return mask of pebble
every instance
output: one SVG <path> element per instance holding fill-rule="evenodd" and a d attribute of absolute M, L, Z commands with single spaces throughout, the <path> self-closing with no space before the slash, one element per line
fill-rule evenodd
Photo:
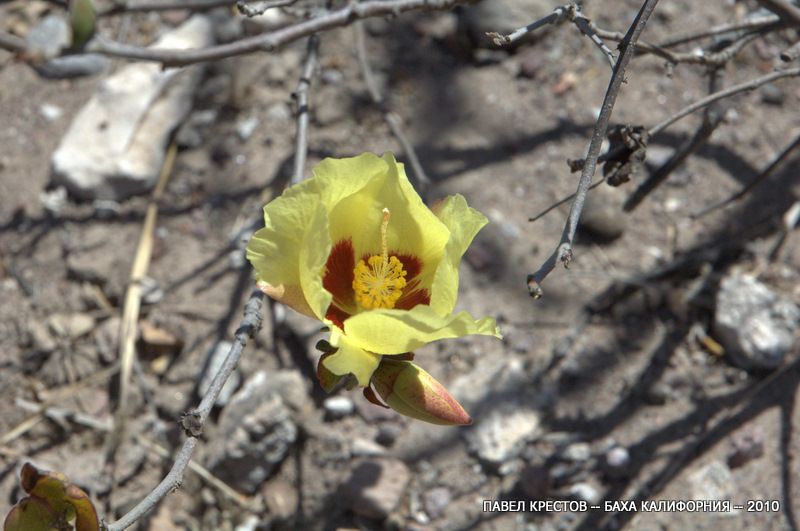
<path fill-rule="evenodd" d="M 735 486 L 731 473 L 727 466 L 720 461 L 713 461 L 700 468 L 689 476 L 689 481 L 692 488 L 690 494 L 692 499 L 715 500 L 722 500 L 731 499 Z"/>
<path fill-rule="evenodd" d="M 78 338 L 92 331 L 94 327 L 95 321 L 91 315 L 83 313 L 57 313 L 50 316 L 47 321 L 48 327 L 54 335 L 74 339 Z"/>
<path fill-rule="evenodd" d="M 351 475 L 340 488 L 340 494 L 344 505 L 358 515 L 372 519 L 383 520 L 399 507 L 410 479 L 410 471 L 402 461 L 388 458 L 374 458 L 359 462 L 352 471 Z"/>
<path fill-rule="evenodd" d="M 771 105 L 780 106 L 784 103 L 785 95 L 782 89 L 774 83 L 768 83 L 761 86 L 759 90 L 760 92 L 762 102 Z"/>
<path fill-rule="evenodd" d="M 252 116 L 238 122 L 235 127 L 237 134 L 242 141 L 247 141 L 253 134 L 260 124 L 259 118 Z"/>
<path fill-rule="evenodd" d="M 236 489 L 249 494 L 254 494 L 263 483 L 286 457 L 297 439 L 298 431 L 296 424 L 292 420 L 290 412 L 278 394 L 252 394 L 250 390 L 243 389 L 233 397 L 223 409 L 216 434 L 209 445 L 206 464 L 216 476 Z"/>
<path fill-rule="evenodd" d="M 584 501 L 590 504 L 596 504 L 600 499 L 600 494 L 594 486 L 585 482 L 577 483 L 571 486 L 568 491 L 569 495 L 579 500 Z"/>
<path fill-rule="evenodd" d="M 517 458 L 527 443 L 535 439 L 540 433 L 540 416 L 536 411 L 522 408 L 518 404 L 507 403 L 506 405 L 496 409 L 479 419 L 474 428 L 467 433 L 467 438 L 471 452 L 476 454 L 481 461 L 490 466 L 496 468 L 507 462 Z"/>
<path fill-rule="evenodd" d="M 198 394 L 202 397 L 207 393 L 215 376 L 221 368 L 233 344 L 227 341 L 221 341 L 212 346 L 208 353 L 206 365 L 202 372 L 198 386 Z M 215 403 L 218 406 L 224 406 L 231 398 L 241 382 L 241 377 L 238 369 L 234 369 L 222 389 Z"/>
<path fill-rule="evenodd" d="M 120 200 L 149 190 L 154 184 L 162 165 L 170 133 L 185 117 L 191 109 L 194 92 L 202 73 L 201 67 L 164 68 L 154 63 L 134 63 L 123 67 L 103 81 L 91 98 L 77 114 L 52 157 L 52 163 L 55 182 L 66 186 L 70 193 L 85 199 L 109 199 Z M 201 48 L 213 42 L 213 28 L 205 16 L 195 15 L 182 25 L 164 35 L 154 46 L 172 48 Z"/>
<path fill-rule="evenodd" d="M 747 430 L 747 431 L 732 438 L 731 443 L 732 450 L 728 456 L 727 463 L 729 468 L 734 469 L 743 466 L 749 462 L 764 455 L 764 438 L 763 431 L 758 428 Z"/>
<path fill-rule="evenodd" d="M 46 190 L 39 193 L 39 199 L 42 206 L 48 213 L 54 216 L 58 216 L 58 215 L 66 204 L 67 200 L 67 190 L 61 185 L 50 190 Z"/>
<path fill-rule="evenodd" d="M 355 409 L 355 404 L 349 397 L 343 396 L 333 396 L 325 399 L 323 405 L 327 415 L 331 418 L 336 419 L 351 415 Z"/>
<path fill-rule="evenodd" d="M 351 454 L 355 457 L 371 457 L 386 455 L 386 448 L 371 440 L 360 437 L 356 437 L 352 442 L 351 447 Z"/>
<path fill-rule="evenodd" d="M 40 113 L 48 122 L 53 122 L 59 119 L 63 114 L 63 110 L 59 107 L 55 105 L 47 103 L 43 103 L 39 108 Z"/>
<path fill-rule="evenodd" d="M 773 370 L 782 364 L 786 355 L 793 347 L 797 330 L 800 325 L 800 308 L 790 300 L 780 296 L 754 277 L 737 272 L 723 278 L 717 295 L 714 322 L 714 332 L 725 348 L 726 353 L 733 364 L 747 370 Z"/>
<path fill-rule="evenodd" d="M 445 487 L 436 487 L 425 492 L 423 499 L 423 505 L 426 513 L 433 521 L 441 516 L 442 516 L 450 503 L 452 499 L 452 495 L 449 489 Z"/>
<path fill-rule="evenodd" d="M 36 57 L 40 60 L 45 59 L 51 59 L 57 56 L 66 48 L 70 46 L 71 40 L 71 30 L 66 20 L 60 16 L 52 14 L 46 16 L 37 24 L 28 31 L 25 38 L 26 53 L 30 54 Z"/>
<path fill-rule="evenodd" d="M 401 425 L 393 422 L 385 422 L 380 424 L 375 438 L 378 443 L 385 447 L 391 447 L 395 442 L 401 433 L 403 429 Z"/>
<path fill-rule="evenodd" d="M 57 343 L 50 332 L 49 327 L 38 320 L 35 319 L 28 322 L 28 332 L 30 345 L 36 352 L 45 353 L 52 353 L 57 347 Z"/>
<path fill-rule="evenodd" d="M 581 462 L 588 461 L 591 456 L 591 449 L 589 444 L 584 442 L 572 443 L 564 449 L 563 457 L 574 462 Z"/>
<path fill-rule="evenodd" d="M 299 503 L 298 493 L 296 488 L 283 478 L 277 477 L 265 483 L 261 490 L 267 510 L 272 517 L 279 520 L 287 520 L 292 517 L 296 513 Z"/>

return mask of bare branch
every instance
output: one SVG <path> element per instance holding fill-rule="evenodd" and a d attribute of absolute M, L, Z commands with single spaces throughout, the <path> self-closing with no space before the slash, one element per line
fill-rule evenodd
<path fill-rule="evenodd" d="M 799 135 L 791 142 L 754 178 L 745 186 L 742 189 L 723 200 L 713 204 L 698 212 L 691 215 L 691 219 L 698 219 L 717 209 L 727 206 L 739 200 L 772 175 L 779 168 L 792 152 L 800 146 L 800 135 Z"/>
<path fill-rule="evenodd" d="M 689 157 L 706 143 L 718 126 L 723 122 L 724 112 L 718 101 L 705 108 L 702 122 L 695 133 L 679 147 L 671 157 L 638 186 L 623 204 L 623 211 L 630 212 L 637 206 L 654 190 L 667 179 L 669 175 Z M 711 72 L 709 82 L 709 92 L 713 93 L 717 92 L 721 69 L 717 68 Z"/>
<path fill-rule="evenodd" d="M 367 56 L 363 24 L 356 22 L 353 27 L 355 31 L 357 54 L 365 84 L 374 103 L 380 108 L 391 131 L 400 144 L 402 149 L 413 169 L 417 187 L 424 198 L 431 181 L 424 170 L 413 146 L 402 129 L 400 118 L 388 108 L 374 78 Z"/>
<path fill-rule="evenodd" d="M 744 92 L 756 89 L 762 85 L 781 78 L 800 76 L 800 68 L 793 68 L 791 69 L 780 69 L 776 70 L 771 73 L 752 80 L 735 85 L 721 91 L 716 92 L 685 107 L 673 115 L 652 127 L 648 131 L 651 138 L 682 118 L 690 114 L 719 100 Z"/>
<path fill-rule="evenodd" d="M 740 22 L 730 23 L 713 26 L 709 29 L 676 35 L 663 41 L 658 44 L 658 48 L 668 48 L 694 41 L 718 35 L 741 30 L 758 29 L 778 22 L 782 19 L 776 15 L 768 15 L 761 17 L 753 17 Z"/>
<path fill-rule="evenodd" d="M 780 69 L 761 77 L 735 85 L 721 91 L 716 92 L 689 105 L 649 129 L 648 134 L 651 138 L 684 117 L 719 100 L 752 90 L 772 81 L 783 78 L 800 76 L 800 67 L 789 69 Z M 533 221 L 537 220 L 557 207 L 574 198 L 576 194 L 571 194 L 528 220 Z M 599 163 L 615 157 L 622 155 L 624 146 L 605 153 L 598 158 Z M 577 169 L 583 169 L 584 161 L 573 161 L 573 167 Z M 604 178 L 590 186 L 594 188 L 606 180 Z"/>
<path fill-rule="evenodd" d="M 317 62 L 319 38 L 316 34 L 308 38 L 307 51 L 307 56 L 298 86 L 293 96 L 296 100 L 297 110 L 297 123 L 294 164 L 294 172 L 291 181 L 292 185 L 299 183 L 303 178 L 308 148 L 307 133 L 309 121 L 308 104 L 308 92 Z"/>
<path fill-rule="evenodd" d="M 758 0 L 759 4 L 776 14 L 786 21 L 790 22 L 795 26 L 800 26 L 800 8 L 785 0 Z"/>
<path fill-rule="evenodd" d="M 258 51 L 273 51 L 286 44 L 306 36 L 349 24 L 358 19 L 381 16 L 396 15 L 407 11 L 420 10 L 442 10 L 466 3 L 471 0 L 369 0 L 361 3 L 349 3 L 344 7 L 274 31 L 242 39 L 229 43 L 198 49 L 161 49 L 145 48 L 128 45 L 97 36 L 86 47 L 87 52 L 93 52 L 115 57 L 160 63 L 164 66 L 181 66 L 200 62 L 217 60 Z"/>
<path fill-rule="evenodd" d="M 266 0 L 258 2 L 258 4 L 254 6 L 250 6 L 247 2 L 254 3 L 256 2 L 253 0 L 237 0 L 236 5 L 239 12 L 248 17 L 255 17 L 264 14 L 267 10 L 279 7 L 283 7 L 293 5 L 298 0 Z"/>
<path fill-rule="evenodd" d="M 141 0 L 138 1 L 133 0 L 129 1 L 118 1 L 106 9 L 98 12 L 98 16 L 107 16 L 133 12 L 150 12 L 176 10 L 183 10 L 200 11 L 213 9 L 219 7 L 231 6 L 235 4 L 237 0 L 177 0 L 173 1 Z"/>
<path fill-rule="evenodd" d="M 532 32 L 548 24 L 558 24 L 566 20 L 573 22 L 580 31 L 591 39 L 594 44 L 604 53 L 612 68 L 616 65 L 613 53 L 603 41 L 594 29 L 589 18 L 584 15 L 577 4 L 572 3 L 556 7 L 552 13 L 538 20 L 507 35 L 501 35 L 495 32 L 488 32 L 487 36 L 491 38 L 494 44 L 499 47 L 510 46 Z"/>
<path fill-rule="evenodd" d="M 132 525 L 140 518 L 158 504 L 167 494 L 180 485 L 185 470 L 196 446 L 204 424 L 225 383 L 237 364 L 248 339 L 254 337 L 261 325 L 261 311 L 263 294 L 257 288 L 251 294 L 245 307 L 243 320 L 235 334 L 233 344 L 223 364 L 197 408 L 188 414 L 183 421 L 184 428 L 190 432 L 176 456 L 175 461 L 169 473 L 143 500 L 116 522 L 106 525 L 107 531 L 121 531 Z"/>
<path fill-rule="evenodd" d="M 25 40 L 12 34 L 4 32 L 0 32 L 0 48 L 14 53 L 24 52 L 26 49 L 26 45 Z"/>
<path fill-rule="evenodd" d="M 527 280 L 529 292 L 534 298 L 540 298 L 542 294 L 541 284 L 546 276 L 553 270 L 557 261 L 561 261 L 567 268 L 572 258 L 572 242 L 594 172 L 602 142 L 605 136 L 616 99 L 624 79 L 625 71 L 635 51 L 635 45 L 656 5 L 659 0 L 645 0 L 628 32 L 626 38 L 620 45 L 621 53 L 613 72 L 593 133 L 575 197 L 559 243 L 555 250 L 538 271 L 529 275 Z"/>

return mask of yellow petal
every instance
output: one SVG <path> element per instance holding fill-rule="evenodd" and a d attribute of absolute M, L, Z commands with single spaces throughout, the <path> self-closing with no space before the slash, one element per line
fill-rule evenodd
<path fill-rule="evenodd" d="M 360 171 L 371 175 L 366 185 L 355 193 L 341 199 L 330 211 L 331 236 L 334 242 L 347 238 L 351 239 L 357 260 L 367 254 L 381 254 L 380 226 L 383 220 L 383 209 L 387 208 L 391 212 L 386 234 L 388 249 L 392 252 L 412 254 L 422 261 L 423 269 L 420 279 L 424 287 L 430 285 L 436 266 L 442 258 L 444 249 L 450 233 L 442 222 L 424 204 L 408 180 L 402 164 L 398 164 L 391 153 L 386 153 L 382 159 L 366 154 L 356 158 L 330 162 L 325 168 L 320 167 L 314 174 L 327 177 L 335 174 L 337 180 L 331 180 L 331 186 L 338 186 L 339 180 L 353 178 L 349 175 Z"/>
<path fill-rule="evenodd" d="M 489 222 L 482 214 L 468 206 L 464 197 L 458 194 L 448 197 L 434 207 L 435 212 L 439 219 L 450 231 L 450 236 L 447 242 L 443 259 L 439 263 L 434 276 L 431 291 L 431 300 L 430 305 L 438 314 L 445 315 L 451 313 L 455 306 L 458 293 L 459 273 L 459 265 L 462 257 L 477 233 Z"/>
<path fill-rule="evenodd" d="M 355 315 L 345 321 L 344 330 L 349 342 L 367 351 L 390 355 L 410 352 L 432 341 L 475 334 L 502 337 L 493 318 L 487 317 L 476 321 L 466 312 L 442 316 L 429 306 L 419 305 L 407 311 L 390 309 L 373 310 Z"/>
<path fill-rule="evenodd" d="M 325 369 L 338 376 L 344 376 L 348 374 L 353 374 L 361 387 L 367 386 L 373 373 L 381 361 L 381 356 L 364 350 L 355 345 L 333 327 L 331 334 L 330 343 L 337 348 L 336 352 L 319 360 Z"/>

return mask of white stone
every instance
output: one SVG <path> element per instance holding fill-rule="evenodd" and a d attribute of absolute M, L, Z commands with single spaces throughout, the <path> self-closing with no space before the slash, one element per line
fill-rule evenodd
<path fill-rule="evenodd" d="M 52 158 L 55 182 L 64 184 L 70 192 L 81 198 L 120 199 L 146 191 L 153 186 L 164 160 L 166 143 L 172 130 L 182 121 L 191 109 L 194 91 L 202 73 L 201 66 L 162 69 L 158 63 L 134 63 L 121 69 L 106 79 L 75 118 Z M 197 14 L 176 29 L 162 36 L 153 47 L 178 49 L 199 48 L 213 44 L 213 30 L 207 18 Z"/>

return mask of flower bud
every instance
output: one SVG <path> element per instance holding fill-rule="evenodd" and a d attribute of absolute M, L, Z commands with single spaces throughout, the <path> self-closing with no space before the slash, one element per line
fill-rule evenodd
<path fill-rule="evenodd" d="M 470 416 L 448 391 L 435 379 L 421 368 L 412 362 L 395 360 L 385 357 L 373 374 L 371 382 L 378 395 L 393 409 L 403 415 L 435 424 L 444 425 L 466 425 L 472 422 Z"/>

